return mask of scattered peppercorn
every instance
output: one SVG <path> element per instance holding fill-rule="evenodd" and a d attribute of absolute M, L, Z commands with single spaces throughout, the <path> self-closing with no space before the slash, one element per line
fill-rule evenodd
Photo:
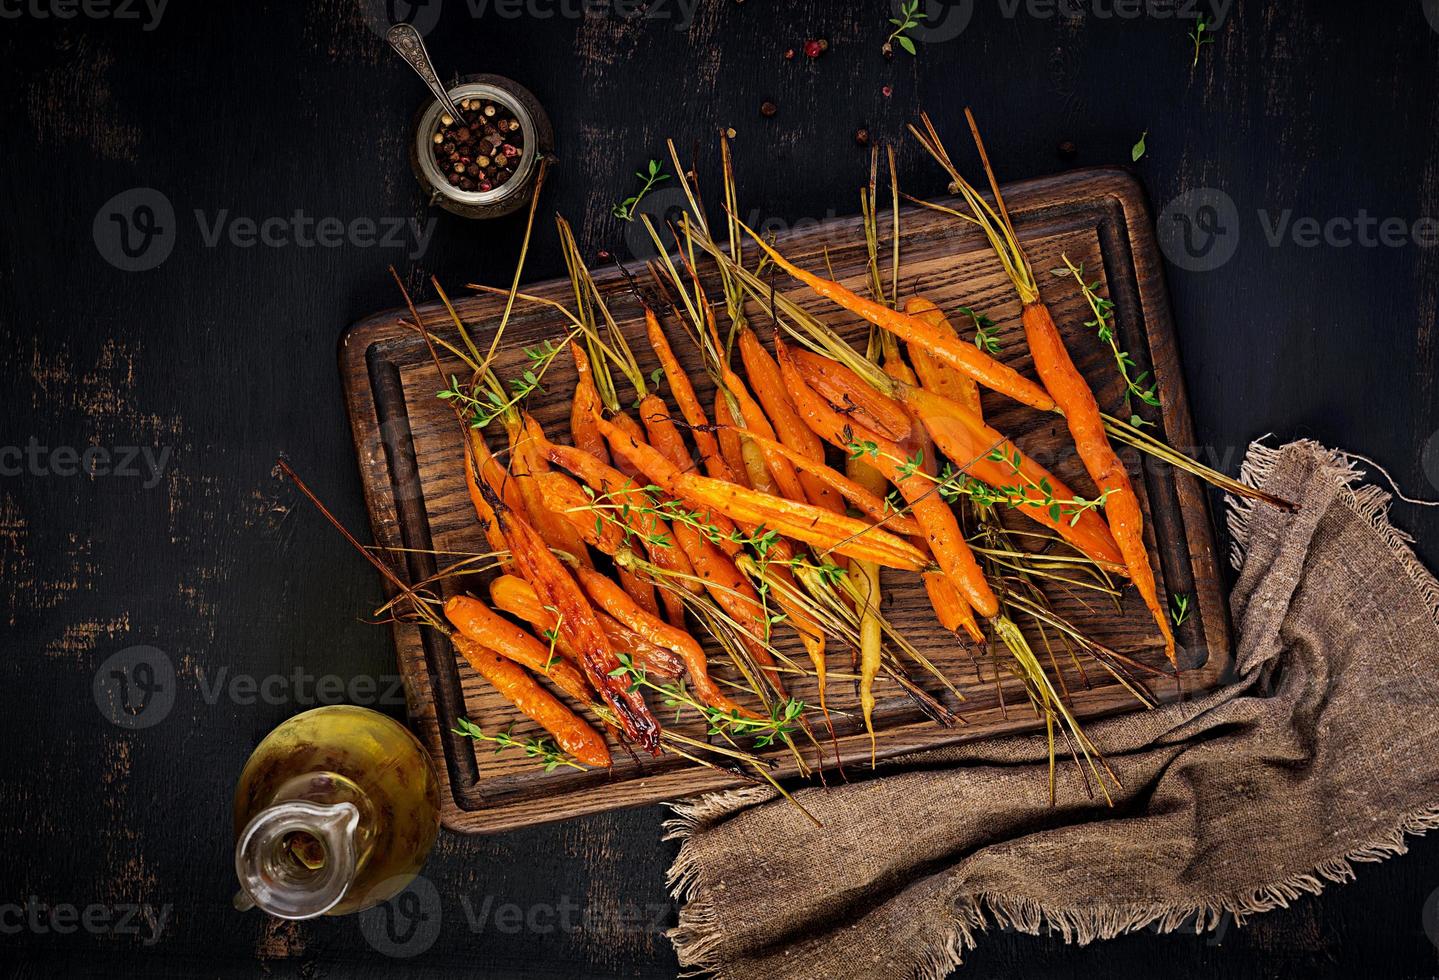
<path fill-rule="evenodd" d="M 807 57 L 813 59 L 818 58 L 825 48 L 820 41 L 811 39 L 804 42 L 804 51 Z"/>
<path fill-rule="evenodd" d="M 788 48 L 784 53 L 785 60 L 793 60 L 796 53 L 794 48 Z"/>
<path fill-rule="evenodd" d="M 1060 142 L 1057 147 L 1057 151 L 1059 156 L 1067 160 L 1073 159 L 1077 156 L 1078 150 L 1074 142 L 1066 139 Z"/>
<path fill-rule="evenodd" d="M 893 88 L 889 85 L 883 86 L 881 91 L 883 96 L 887 98 L 891 97 L 893 93 Z"/>
<path fill-rule="evenodd" d="M 768 118 L 775 116 L 778 110 L 774 102 L 768 100 L 763 102 L 760 108 L 761 115 Z"/>
<path fill-rule="evenodd" d="M 870 134 L 868 129 L 864 127 L 860 127 L 855 132 L 855 142 L 860 146 L 868 146 L 870 142 Z"/>
<path fill-rule="evenodd" d="M 433 136 L 434 161 L 446 173 L 449 184 L 463 191 L 489 191 L 502 185 L 514 176 L 525 142 L 522 126 L 504 105 L 476 97 L 458 102 L 462 118 L 455 121 L 448 112 L 441 115 L 439 128 Z"/>

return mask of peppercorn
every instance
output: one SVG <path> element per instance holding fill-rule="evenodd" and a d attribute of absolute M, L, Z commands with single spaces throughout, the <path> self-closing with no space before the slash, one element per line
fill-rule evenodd
<path fill-rule="evenodd" d="M 788 48 L 784 53 L 783 57 L 787 60 L 793 60 L 796 53 L 794 48 Z"/>
<path fill-rule="evenodd" d="M 870 142 L 870 134 L 868 129 L 864 127 L 860 127 L 855 132 L 855 142 L 860 146 L 868 146 Z"/>
<path fill-rule="evenodd" d="M 763 102 L 760 108 L 761 115 L 768 118 L 775 116 L 778 110 L 774 102 L 768 100 Z"/>
<path fill-rule="evenodd" d="M 891 85 L 886 85 L 881 88 L 882 95 L 886 98 L 891 97 L 893 93 L 893 89 Z"/>
<path fill-rule="evenodd" d="M 1076 157 L 1078 152 L 1075 143 L 1067 139 L 1061 141 L 1057 147 L 1058 154 L 1063 158 L 1068 160 Z"/>
<path fill-rule="evenodd" d="M 812 59 L 818 58 L 824 49 L 819 40 L 807 40 L 804 44 L 804 51 L 807 57 Z"/>

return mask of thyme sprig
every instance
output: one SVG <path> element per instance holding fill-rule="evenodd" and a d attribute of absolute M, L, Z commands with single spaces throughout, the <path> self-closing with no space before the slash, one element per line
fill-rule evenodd
<path fill-rule="evenodd" d="M 1077 523 L 1084 512 L 1103 506 L 1110 492 L 1106 491 L 1096 498 L 1056 498 L 1049 478 L 1042 478 L 1037 482 L 1023 473 L 1021 467 L 1022 457 L 1017 449 L 1009 455 L 1002 446 L 993 447 L 985 458 L 991 461 L 1005 463 L 1019 479 L 1017 484 L 992 487 L 946 462 L 938 475 L 931 475 L 923 469 L 924 457 L 922 449 L 903 459 L 881 451 L 873 440 L 859 440 L 846 432 L 849 459 L 884 457 L 894 463 L 901 478 L 918 476 L 936 483 L 933 490 L 951 504 L 967 498 L 980 507 L 1006 506 L 1013 508 L 1029 507 L 1046 510 L 1055 522 L 1067 516 L 1071 526 Z M 898 513 L 906 510 L 894 491 L 887 499 Z"/>
<path fill-rule="evenodd" d="M 459 718 L 454 733 L 481 742 L 491 743 L 495 745 L 494 753 L 498 754 L 507 748 L 521 749 L 528 758 L 543 766 L 545 772 L 550 772 L 563 765 L 582 771 L 588 771 L 586 767 L 564 755 L 549 738 L 543 737 L 532 739 L 514 736 L 512 732 L 512 725 L 493 734 L 486 733 L 477 725 L 465 718 Z"/>
<path fill-rule="evenodd" d="M 1120 375 L 1126 386 L 1125 399 L 1127 409 L 1132 409 L 1131 398 L 1137 398 L 1146 405 L 1158 407 L 1160 403 L 1156 390 L 1157 386 L 1152 382 L 1145 388 L 1145 382 L 1150 379 L 1150 371 L 1144 371 L 1135 376 L 1129 374 L 1136 366 L 1131 354 L 1119 348 L 1114 320 L 1114 302 L 1098 294 L 1099 281 L 1086 282 L 1082 264 L 1076 266 L 1066 255 L 1062 255 L 1066 270 L 1055 270 L 1055 275 L 1068 275 L 1075 279 L 1091 309 L 1094 318 L 1085 321 L 1085 326 L 1095 328 L 1099 339 L 1110 347 Z M 1130 424 L 1137 427 L 1152 425 L 1131 411 Z"/>
<path fill-rule="evenodd" d="M 619 666 L 608 675 L 628 682 L 628 691 L 637 692 L 647 689 L 658 693 L 665 707 L 675 709 L 677 721 L 685 709 L 693 710 L 704 717 L 708 725 L 707 734 L 729 737 L 753 738 L 754 748 L 766 748 L 798 731 L 800 718 L 805 708 L 805 702 L 792 698 L 770 704 L 768 717 L 750 717 L 733 710 L 726 711 L 704 704 L 690 693 L 683 680 L 670 684 L 660 684 L 650 679 L 646 671 L 637 665 L 630 654 L 618 653 Z"/>
<path fill-rule="evenodd" d="M 648 172 L 636 172 L 635 176 L 643 182 L 641 189 L 636 195 L 627 198 L 612 208 L 612 215 L 620 220 L 628 222 L 634 219 L 639 202 L 644 198 L 657 183 L 670 179 L 670 175 L 662 172 L 662 163 L 658 160 L 650 160 L 648 166 Z"/>
<path fill-rule="evenodd" d="M 449 387 L 437 393 L 439 399 L 457 404 L 469 413 L 471 428 L 482 429 L 498 418 L 507 414 L 534 392 L 543 390 L 542 378 L 556 357 L 563 349 L 563 344 L 547 340 L 540 344 L 523 350 L 530 363 L 519 377 L 508 379 L 508 395 L 497 386 L 478 383 L 471 386 L 464 385 L 452 374 Z"/>
<path fill-rule="evenodd" d="M 958 311 L 970 318 L 976 329 L 976 334 L 973 342 L 977 348 L 992 355 L 1000 352 L 1001 348 L 996 335 L 998 328 L 994 320 L 987 315 L 976 311 L 970 307 L 960 307 Z"/>

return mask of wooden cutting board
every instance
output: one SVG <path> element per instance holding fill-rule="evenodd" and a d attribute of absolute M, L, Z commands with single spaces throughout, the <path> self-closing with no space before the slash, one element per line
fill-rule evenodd
<path fill-rule="evenodd" d="M 1086 325 L 1089 311 L 1074 282 L 1049 275 L 1067 253 L 1115 303 L 1119 342 L 1158 382 L 1162 406 L 1142 411 L 1172 446 L 1194 444 L 1154 235 L 1141 188 L 1126 172 L 1100 168 L 1015 184 L 1004 190 L 1011 214 L 1073 357 L 1108 411 L 1119 412 L 1123 391 L 1109 350 Z M 615 746 L 611 771 L 541 770 L 513 750 L 495 754 L 450 731 L 465 716 L 492 732 L 515 722 L 515 734 L 536 735 L 536 727 L 514 711 L 435 633 L 397 624 L 394 635 L 414 729 L 432 754 L 447 785 L 443 821 L 453 831 L 481 833 L 669 799 L 742 784 L 736 777 L 670 757 L 637 759 Z M 364 489 L 376 542 L 403 557 L 412 582 L 432 576 L 437 562 L 428 552 L 488 551 L 463 484 L 462 443 L 453 416 L 435 396 L 442 385 L 423 343 L 393 309 L 354 324 L 341 341 L 340 362 Z M 1125 452 L 1146 516 L 1146 537 L 1163 596 L 1188 594 L 1193 612 L 1181 629 L 1183 679 L 1148 677 L 1148 690 L 1162 701 L 1214 687 L 1232 666 L 1231 641 L 1214 532 L 1205 494 L 1196 479 Z M 965 695 L 962 703 L 916 668 L 913 679 L 962 714 L 964 723 L 946 728 L 925 718 L 894 682 L 882 677 L 876 686 L 879 758 L 1040 725 L 1016 682 L 997 669 L 998 655 L 973 659 L 935 621 L 917 577 L 885 572 L 885 614 Z M 1033 377 L 1019 322 L 1020 307 L 993 254 L 975 231 L 944 215 L 912 208 L 903 218 L 901 293 L 926 295 L 952 314 L 962 305 L 984 312 L 999 323 L 1000 358 Z M 1049 595 L 1056 609 L 1099 641 L 1147 665 L 1165 666 L 1157 632 L 1131 587 L 1120 608 L 1055 588 Z M 1085 496 L 1094 495 L 1061 422 L 985 392 L 987 419 Z M 826 255 L 837 277 L 863 291 L 865 246 L 859 218 L 830 221 L 780 238 L 781 250 L 801 265 L 822 272 Z M 1139 708 L 1133 698 L 1092 662 L 1082 672 L 1061 657 L 1059 665 L 1075 714 L 1084 719 Z M 564 336 L 568 327 L 554 310 L 521 303 L 511 320 L 498 372 L 503 379 L 517 375 L 524 346 Z M 830 683 L 839 751 L 851 779 L 867 773 L 871 745 L 859 726 L 853 681 Z M 554 437 L 566 439 L 574 367 L 561 357 L 527 406 Z M 600 276 L 613 312 L 650 368 L 638 306 L 615 273 Z M 776 284 L 850 338 L 863 337 L 864 325 L 786 279 Z M 477 339 L 489 339 L 504 304 L 490 295 L 459 298 L 458 308 Z M 695 350 L 675 344 L 704 398 L 712 397 Z M 568 280 L 529 285 L 525 291 L 564 301 L 571 299 Z M 420 309 L 428 329 L 454 334 L 441 306 Z M 1067 791 L 1084 791 L 1072 762 L 1061 767 Z M 795 774 L 794 759 L 783 751 L 773 753 L 781 777 Z M 816 704 L 813 687 L 806 677 L 794 683 L 794 695 Z M 832 669 L 847 670 L 850 653 L 834 645 Z M 455 585 L 485 597 L 484 583 L 471 577 Z M 692 720 L 675 727 L 701 738 L 705 726 Z"/>

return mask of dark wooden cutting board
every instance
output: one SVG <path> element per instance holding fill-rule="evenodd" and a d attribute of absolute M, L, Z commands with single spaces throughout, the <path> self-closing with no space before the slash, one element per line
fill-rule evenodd
<path fill-rule="evenodd" d="M 1194 444 L 1156 244 L 1141 188 L 1127 172 L 1101 168 L 1015 184 L 1004 189 L 1010 212 L 1071 352 L 1107 411 L 1118 412 L 1124 394 L 1110 352 L 1084 323 L 1090 313 L 1074 282 L 1049 275 L 1067 254 L 1114 300 L 1120 345 L 1157 378 L 1162 406 L 1142 411 L 1172 446 Z M 396 624 L 394 635 L 414 729 L 433 755 L 447 785 L 443 820 L 459 832 L 489 832 L 740 785 L 739 779 L 671 757 L 639 761 L 617 749 L 612 771 L 540 770 L 511 749 L 496 755 L 451 732 L 457 717 L 468 717 L 490 732 L 514 722 L 517 735 L 536 732 L 433 632 Z M 434 395 L 443 386 L 423 343 L 393 309 L 354 324 L 342 338 L 340 363 L 366 499 L 377 545 L 399 549 L 412 581 L 432 576 L 437 562 L 428 552 L 487 552 L 463 483 L 461 439 L 452 414 Z M 1192 614 L 1178 632 L 1185 671 L 1181 682 L 1150 676 L 1148 690 L 1163 701 L 1214 687 L 1232 666 L 1231 641 L 1211 517 L 1201 485 L 1191 477 L 1123 451 L 1145 511 L 1147 541 L 1162 593 L 1192 595 Z M 996 677 L 993 658 L 975 661 L 935 622 L 916 577 L 885 572 L 885 614 L 950 678 L 966 699 L 942 695 L 966 720 L 949 729 L 926 719 L 892 681 L 883 678 L 876 684 L 879 758 L 1039 725 L 1015 681 Z M 1033 377 L 1019 322 L 1019 305 L 997 261 L 977 232 L 946 216 L 912 208 L 903 217 L 901 294 L 923 293 L 951 313 L 963 305 L 986 313 L 999 323 L 1000 358 Z M 1131 587 L 1120 609 L 1057 589 L 1049 594 L 1055 608 L 1102 643 L 1153 667 L 1165 666 L 1157 632 Z M 985 392 L 985 417 L 1082 494 L 1094 495 L 1061 422 Z M 780 248 L 800 265 L 823 271 L 826 256 L 837 277 L 862 290 L 866 252 L 860 221 L 852 217 L 781 235 Z M 1140 708 L 1129 694 L 1093 664 L 1083 671 L 1059 663 L 1075 714 L 1084 719 Z M 520 347 L 564 336 L 568 325 L 551 309 L 521 303 L 512 317 L 497 373 L 510 378 L 524 359 Z M 870 744 L 858 725 L 852 681 L 830 684 L 841 756 L 852 779 L 868 771 Z M 574 368 L 561 357 L 527 406 L 554 437 L 566 439 Z M 647 360 L 638 306 L 615 273 L 599 277 L 614 314 Z M 490 295 L 459 298 L 458 308 L 477 339 L 490 337 L 504 302 Z M 850 338 L 863 336 L 863 324 L 783 279 L 776 284 Z M 705 399 L 710 396 L 696 351 L 675 345 Z M 454 333 L 441 306 L 422 306 L 426 327 L 443 335 Z M 568 280 L 528 286 L 525 291 L 565 302 L 570 296 Z M 793 758 L 776 751 L 777 774 L 794 775 Z M 837 669 L 848 669 L 849 652 L 834 645 L 830 656 Z M 808 678 L 794 684 L 794 695 L 815 702 Z M 1074 791 L 1083 791 L 1073 765 L 1061 768 Z M 941 686 L 916 670 L 915 681 L 936 694 Z M 470 579 L 454 586 L 486 595 L 481 583 Z M 691 721 L 676 727 L 701 737 L 704 724 Z"/>

